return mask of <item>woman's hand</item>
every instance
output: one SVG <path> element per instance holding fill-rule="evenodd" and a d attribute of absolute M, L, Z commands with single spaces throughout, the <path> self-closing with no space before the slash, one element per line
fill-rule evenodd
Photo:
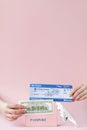
<path fill-rule="evenodd" d="M 87 99 L 87 86 L 83 85 L 82 85 L 78 87 L 73 89 L 70 95 L 73 99 L 73 101 L 80 101 L 86 99 Z"/>
<path fill-rule="evenodd" d="M 22 105 L 16 104 L 12 104 L 6 103 L 2 101 L 0 101 L 0 111 L 8 120 L 12 121 L 17 119 L 25 113 L 25 107 Z"/>

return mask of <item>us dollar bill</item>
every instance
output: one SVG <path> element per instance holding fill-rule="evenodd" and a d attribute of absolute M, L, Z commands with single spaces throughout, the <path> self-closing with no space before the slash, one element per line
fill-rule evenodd
<path fill-rule="evenodd" d="M 37 114 L 38 113 L 47 114 L 45 113 L 49 114 L 53 113 L 54 106 L 53 105 L 53 101 L 49 100 L 50 101 L 44 100 L 45 101 L 40 100 L 36 101 L 37 100 L 32 101 L 28 100 L 29 101 L 19 101 L 19 104 L 26 106 L 26 114 Z"/>

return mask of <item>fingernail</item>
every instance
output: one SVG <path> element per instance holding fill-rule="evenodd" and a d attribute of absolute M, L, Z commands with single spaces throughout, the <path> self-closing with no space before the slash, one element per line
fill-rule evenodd
<path fill-rule="evenodd" d="M 72 100 L 77 101 L 77 99 L 75 98 Z"/>

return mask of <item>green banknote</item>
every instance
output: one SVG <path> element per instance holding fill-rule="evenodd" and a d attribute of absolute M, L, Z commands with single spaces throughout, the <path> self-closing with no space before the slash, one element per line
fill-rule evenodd
<path fill-rule="evenodd" d="M 33 101 L 19 101 L 19 104 L 21 104 L 25 106 L 26 106 L 26 114 L 31 114 L 44 113 L 42 114 L 46 113 L 50 113 L 49 114 L 53 113 L 53 101 L 49 100 L 50 101 L 45 100 L 47 101 L 40 101 L 42 100 L 36 101 L 37 100 Z"/>

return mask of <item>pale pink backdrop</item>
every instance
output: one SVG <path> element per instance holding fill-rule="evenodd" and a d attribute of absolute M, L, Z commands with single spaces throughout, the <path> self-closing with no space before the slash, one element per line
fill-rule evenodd
<path fill-rule="evenodd" d="M 0 0 L 0 96 L 9 101 L 16 102 L 21 99 L 28 99 L 29 95 L 29 90 L 28 85 L 31 83 L 40 83 L 67 84 L 71 84 L 75 87 L 79 86 L 82 83 L 87 84 L 87 0 Z M 87 99 L 86 101 L 71 103 L 63 103 L 66 108 L 72 113 L 77 121 L 81 126 L 87 126 Z M 21 120 L 25 120 L 22 116 L 23 119 L 19 119 L 14 123 L 8 123 L 5 119 L 0 119 L 4 122 L 10 125 L 14 124 L 15 126 L 21 124 Z M 5 123 L 1 123 L 0 125 L 3 124 Z"/>

